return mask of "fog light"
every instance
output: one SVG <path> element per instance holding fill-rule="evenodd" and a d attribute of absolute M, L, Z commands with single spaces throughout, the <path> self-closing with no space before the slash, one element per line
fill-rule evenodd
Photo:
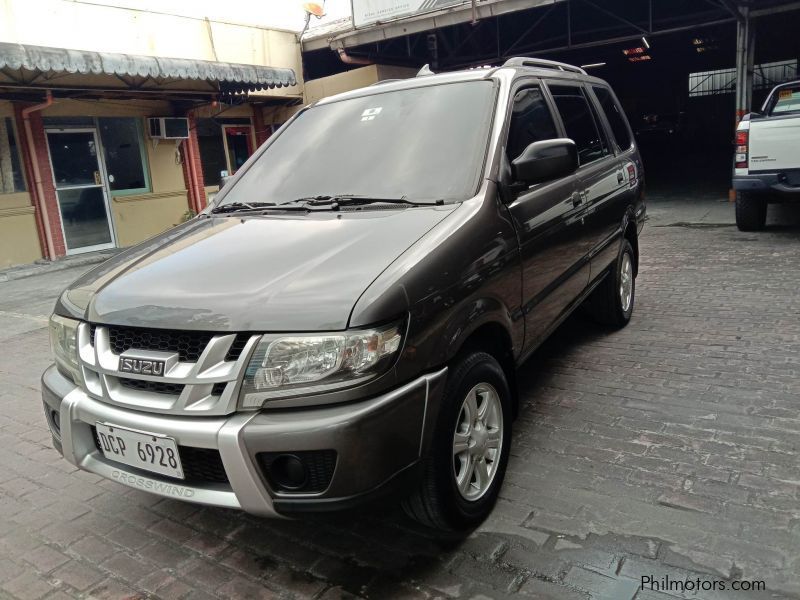
<path fill-rule="evenodd" d="M 319 450 L 280 452 L 261 452 L 255 456 L 270 488 L 274 491 L 284 493 L 305 494 L 319 493 L 325 491 L 331 483 L 337 462 L 337 452 L 332 449 Z"/>
<path fill-rule="evenodd" d="M 53 431 L 60 437 L 60 415 L 59 411 L 50 408 L 49 414 L 50 420 L 50 424 Z"/>
<path fill-rule="evenodd" d="M 295 455 L 289 454 L 281 454 L 274 459 L 271 464 L 269 469 L 273 479 L 278 486 L 290 490 L 294 490 L 302 488 L 306 483 L 308 475 L 306 467 L 302 460 Z"/>

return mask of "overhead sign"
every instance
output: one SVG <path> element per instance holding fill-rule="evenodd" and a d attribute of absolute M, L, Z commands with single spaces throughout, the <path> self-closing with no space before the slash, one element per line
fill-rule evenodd
<path fill-rule="evenodd" d="M 468 3 L 470 0 L 351 0 L 354 26 L 358 28 L 382 22 L 386 22 L 457 5 Z"/>

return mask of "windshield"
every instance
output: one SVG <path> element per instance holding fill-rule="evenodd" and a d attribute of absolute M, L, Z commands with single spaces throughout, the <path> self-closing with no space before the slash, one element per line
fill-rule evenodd
<path fill-rule="evenodd" d="M 794 112 L 800 111 L 800 85 L 795 86 L 788 86 L 779 90 L 773 100 L 774 104 L 771 111 L 772 114 L 776 114 Z"/>
<path fill-rule="evenodd" d="M 377 198 L 403 198 L 413 202 L 454 201 L 467 199 L 475 193 L 481 175 L 494 101 L 494 85 L 488 81 L 471 81 L 386 92 L 319 105 L 300 114 L 273 142 L 223 198 L 220 206 L 235 203 L 271 202 L 279 204 L 316 196 L 350 195 Z"/>

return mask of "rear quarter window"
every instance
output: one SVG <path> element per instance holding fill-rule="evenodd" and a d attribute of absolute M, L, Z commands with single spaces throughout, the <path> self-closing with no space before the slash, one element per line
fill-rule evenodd
<path fill-rule="evenodd" d="M 632 141 L 626 119 L 622 109 L 616 101 L 609 89 L 601 86 L 591 86 L 607 118 L 619 150 L 624 151 L 631 147 Z"/>

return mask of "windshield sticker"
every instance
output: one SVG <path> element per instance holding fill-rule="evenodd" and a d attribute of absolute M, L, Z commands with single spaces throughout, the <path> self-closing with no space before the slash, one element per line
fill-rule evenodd
<path fill-rule="evenodd" d="M 378 114 L 382 111 L 382 107 L 377 107 L 375 108 L 371 108 L 365 109 L 362 113 L 361 117 L 361 121 L 370 121 L 375 119 Z"/>

